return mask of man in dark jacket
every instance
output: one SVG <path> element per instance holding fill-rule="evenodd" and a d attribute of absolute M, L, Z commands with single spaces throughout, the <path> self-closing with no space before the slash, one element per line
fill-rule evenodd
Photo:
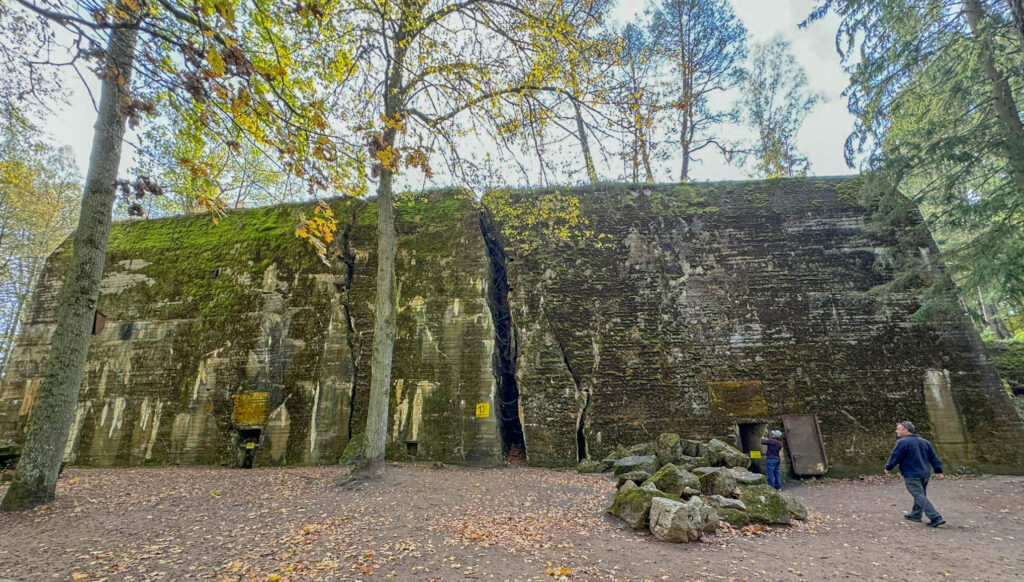
<path fill-rule="evenodd" d="M 934 467 L 936 479 L 943 480 L 943 471 L 941 463 L 930 442 L 914 433 L 915 427 L 911 421 L 903 421 L 896 425 L 897 442 L 885 467 L 885 475 L 889 475 L 891 470 L 898 465 L 907 489 L 914 499 L 914 505 L 910 513 L 903 515 L 906 520 L 921 522 L 923 513 L 930 518 L 929 526 L 936 527 L 945 523 L 945 521 L 927 498 L 926 490 L 931 473 Z"/>
<path fill-rule="evenodd" d="M 760 443 L 766 447 L 766 476 L 769 485 L 776 489 L 781 489 L 780 464 L 780 451 L 783 447 L 783 443 L 780 439 L 783 432 L 774 429 L 771 433 L 771 438 L 763 438 Z"/>

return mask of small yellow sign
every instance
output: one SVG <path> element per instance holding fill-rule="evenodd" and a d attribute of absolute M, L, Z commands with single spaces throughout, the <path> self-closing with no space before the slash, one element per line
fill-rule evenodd
<path fill-rule="evenodd" d="M 490 403 L 478 403 L 476 406 L 476 417 L 481 418 L 488 418 L 490 415 Z"/>
<path fill-rule="evenodd" d="M 759 451 L 750 451 L 750 458 L 753 459 L 758 459 L 762 458 L 761 452 Z"/>
<path fill-rule="evenodd" d="M 249 442 L 247 443 L 246 444 L 246 449 L 254 449 L 255 447 L 255 443 L 253 442 Z"/>

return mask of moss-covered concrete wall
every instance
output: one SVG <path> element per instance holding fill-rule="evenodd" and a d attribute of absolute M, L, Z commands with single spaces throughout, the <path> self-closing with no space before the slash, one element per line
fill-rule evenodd
<path fill-rule="evenodd" d="M 466 193 L 451 191 L 401 197 L 397 204 L 399 301 L 388 446 L 389 458 L 494 465 L 521 441 L 531 465 L 574 465 L 581 456 L 599 458 L 616 445 L 649 440 L 665 430 L 700 438 L 731 434 L 738 423 L 778 424 L 784 414 L 815 414 L 819 419 L 828 456 L 837 473 L 877 469 L 892 446 L 894 422 L 911 418 L 939 447 L 947 462 L 1000 471 L 1021 471 L 1021 424 L 972 327 L 965 322 L 923 323 L 910 318 L 917 308 L 914 289 L 880 291 L 893 277 L 894 255 L 935 253 L 932 241 L 867 227 L 871 212 L 854 204 L 859 181 L 812 179 L 645 187 L 610 185 L 586 190 L 488 193 L 481 207 Z M 69 462 L 97 465 L 241 462 L 239 422 L 232 397 L 266 394 L 269 412 L 256 464 L 331 463 L 365 424 L 374 298 L 376 213 L 374 202 L 332 201 L 341 225 L 325 265 L 294 232 L 299 215 L 313 212 L 308 204 L 231 212 L 215 227 L 206 216 L 125 223 L 114 227 L 100 301 L 107 327 L 92 340 L 83 389 L 67 451 Z M 21 440 L 41 379 L 69 248 L 67 244 L 51 257 L 0 394 L 0 439 Z"/>
<path fill-rule="evenodd" d="M 517 374 L 526 445 L 531 463 L 569 465 L 585 454 L 599 459 L 617 445 L 648 441 L 664 431 L 703 437 L 732 434 L 737 423 L 780 424 L 782 414 L 815 414 L 834 474 L 878 469 L 892 447 L 894 423 L 911 418 L 951 465 L 971 465 L 990 470 L 1021 470 L 1022 427 L 970 324 L 961 320 L 932 324 L 914 321 L 916 290 L 877 292 L 879 285 L 893 279 L 894 252 L 935 253 L 930 239 L 917 241 L 886 238 L 867 226 L 871 213 L 855 203 L 859 180 L 810 179 L 649 187 L 610 186 L 578 191 L 492 193 L 485 199 L 500 225 L 514 261 L 509 265 L 510 302 L 518 338 Z"/>
<path fill-rule="evenodd" d="M 326 265 L 294 231 L 301 213 L 311 214 L 312 205 L 289 205 L 230 213 L 216 227 L 207 216 L 120 223 L 113 228 L 99 303 L 107 325 L 93 340 L 67 455 L 69 462 L 94 465 L 133 465 L 147 463 L 237 463 L 241 451 L 232 418 L 233 394 L 268 394 L 269 412 L 256 464 L 335 463 L 351 435 L 360 433 L 365 421 L 372 330 L 376 236 L 376 205 L 343 199 L 330 204 L 341 223 Z M 501 460 L 494 419 L 475 416 L 475 403 L 490 401 L 494 383 L 489 364 L 494 335 L 486 298 L 488 256 L 480 240 L 479 211 L 470 196 L 455 191 L 401 197 L 397 205 L 399 306 L 388 452 L 392 458 L 440 459 L 448 462 L 494 464 Z M 31 405 L 41 383 L 61 282 L 71 253 L 68 242 L 50 258 L 0 394 L 0 436 L 22 440 Z"/>

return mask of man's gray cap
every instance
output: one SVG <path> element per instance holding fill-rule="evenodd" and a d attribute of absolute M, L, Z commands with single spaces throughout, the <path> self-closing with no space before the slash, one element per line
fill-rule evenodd
<path fill-rule="evenodd" d="M 776 437 L 780 437 L 782 436 L 782 432 L 778 430 L 772 430 L 771 432 L 771 436 Z"/>
<path fill-rule="evenodd" d="M 899 424 L 905 428 L 908 432 L 913 433 L 915 432 L 915 428 L 914 424 L 910 421 L 903 421 L 899 423 Z"/>

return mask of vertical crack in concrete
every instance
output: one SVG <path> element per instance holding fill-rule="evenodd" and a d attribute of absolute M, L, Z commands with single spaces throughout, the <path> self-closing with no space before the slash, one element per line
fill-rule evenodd
<path fill-rule="evenodd" d="M 495 348 L 492 354 L 492 372 L 497 383 L 497 407 L 502 453 L 507 460 L 527 460 L 527 451 L 519 408 L 519 392 L 516 376 L 516 365 L 518 357 L 518 332 L 512 320 L 508 295 L 510 290 L 507 274 L 507 266 L 510 261 L 500 241 L 493 220 L 482 210 L 480 216 L 480 226 L 488 253 L 488 274 L 489 278 L 487 300 L 492 317 L 495 336 Z"/>
<path fill-rule="evenodd" d="M 363 201 L 355 201 L 350 204 L 348 221 L 343 227 L 338 237 L 338 249 L 334 257 L 335 261 L 335 268 L 341 271 L 343 282 L 339 284 L 337 289 L 347 330 L 346 338 L 349 354 L 351 370 L 351 385 L 349 393 L 347 432 L 346 442 L 352 439 L 353 431 L 353 419 L 355 415 L 356 385 L 358 376 L 359 354 L 355 324 L 351 309 L 351 293 L 355 272 L 355 257 L 351 247 L 351 239 L 359 208 L 363 205 Z"/>
<path fill-rule="evenodd" d="M 586 414 L 590 401 L 590 389 L 583 387 L 580 378 L 571 364 L 565 346 L 553 325 L 545 312 L 544 317 L 554 337 L 564 364 L 575 385 L 576 393 L 583 400 L 577 419 L 576 430 L 577 452 L 577 461 L 581 461 L 588 458 L 588 450 L 586 438 L 584 430 L 586 418 Z"/>

